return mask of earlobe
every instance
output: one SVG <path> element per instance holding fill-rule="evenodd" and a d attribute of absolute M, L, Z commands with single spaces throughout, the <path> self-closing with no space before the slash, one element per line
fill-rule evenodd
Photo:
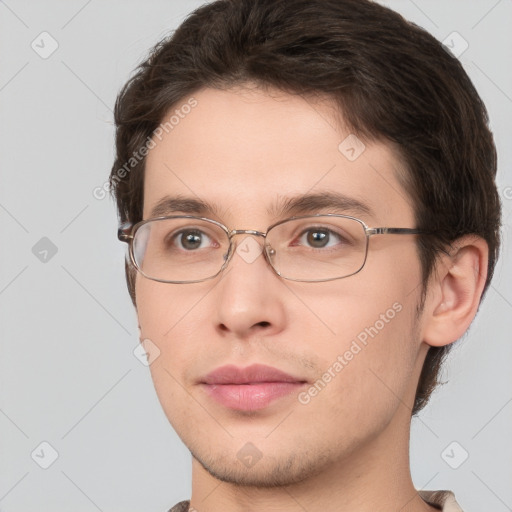
<path fill-rule="evenodd" d="M 477 312 L 487 276 L 488 252 L 487 243 L 482 238 L 475 236 L 465 236 L 454 242 L 449 254 L 443 254 L 439 259 L 435 274 L 431 278 L 429 285 L 429 293 L 425 303 L 425 313 L 423 329 L 423 341 L 430 346 L 445 346 L 457 340 L 466 332 Z"/>

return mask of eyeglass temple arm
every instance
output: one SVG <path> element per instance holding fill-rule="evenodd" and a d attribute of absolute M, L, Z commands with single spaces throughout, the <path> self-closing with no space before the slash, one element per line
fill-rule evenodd
<path fill-rule="evenodd" d="M 426 234 L 427 232 L 423 230 L 414 229 L 410 228 L 404 228 L 382 227 L 376 228 L 367 228 L 365 232 L 369 235 L 382 234 Z"/>
<path fill-rule="evenodd" d="M 120 241 L 128 243 L 133 239 L 133 234 L 132 236 L 131 232 L 133 225 L 132 223 L 124 223 L 119 227 L 117 232 L 117 236 Z"/>

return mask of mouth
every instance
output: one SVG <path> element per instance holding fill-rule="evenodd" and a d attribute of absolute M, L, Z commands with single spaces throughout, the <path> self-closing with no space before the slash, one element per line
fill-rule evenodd
<path fill-rule="evenodd" d="M 220 367 L 209 374 L 200 381 L 201 386 L 210 397 L 225 407 L 241 411 L 254 411 L 264 409 L 275 401 L 297 391 L 308 382 L 304 379 L 293 376 L 275 368 L 263 365 L 256 364 L 245 368 L 238 368 L 232 365 Z"/>

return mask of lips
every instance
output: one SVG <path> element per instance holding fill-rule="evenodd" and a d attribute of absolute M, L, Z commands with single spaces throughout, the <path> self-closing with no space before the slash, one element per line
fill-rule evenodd
<path fill-rule="evenodd" d="M 220 367 L 201 379 L 200 383 L 211 398 L 228 408 L 244 411 L 253 411 L 265 408 L 272 402 L 289 394 L 296 391 L 306 383 L 305 379 L 293 376 L 275 368 L 259 364 L 255 364 L 245 368 L 241 368 L 231 365 Z"/>
<path fill-rule="evenodd" d="M 229 365 L 221 367 L 208 374 L 201 382 L 208 384 L 251 384 L 265 382 L 305 382 L 304 379 L 297 378 L 275 368 L 268 366 L 259 364 L 255 364 L 245 368 L 239 368 L 233 365 Z"/>

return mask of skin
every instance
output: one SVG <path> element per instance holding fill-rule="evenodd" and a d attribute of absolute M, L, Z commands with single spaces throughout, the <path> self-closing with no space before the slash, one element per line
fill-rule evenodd
<path fill-rule="evenodd" d="M 271 511 L 417 511 L 434 510 L 419 497 L 410 478 L 408 445 L 411 411 L 422 365 L 429 345 L 450 344 L 462 335 L 475 315 L 485 279 L 487 249 L 484 241 L 469 237 L 459 240 L 449 255 L 443 255 L 430 284 L 423 310 L 417 314 L 421 291 L 421 269 L 413 235 L 372 236 L 367 262 L 362 271 L 345 279 L 321 283 L 288 282 L 275 274 L 262 256 L 249 264 L 235 252 L 227 270 L 213 280 L 192 284 L 164 284 L 136 275 L 136 304 L 142 339 L 150 339 L 161 351 L 150 367 L 155 389 L 166 416 L 193 456 L 191 505 L 200 512 Z M 218 204 L 218 211 L 203 214 L 233 229 L 263 230 L 284 216 L 266 211 L 276 199 L 313 192 L 336 191 L 368 203 L 374 215 L 357 214 L 368 226 L 415 227 L 413 208 L 395 173 L 401 161 L 388 144 L 365 141 L 366 150 L 352 163 L 337 148 L 350 132 L 337 122 L 330 105 L 299 97 L 247 87 L 220 91 L 205 88 L 193 95 L 199 104 L 155 145 L 147 156 L 144 197 L 144 218 L 149 218 L 152 207 L 165 195 L 182 195 Z M 396 302 L 402 309 L 308 404 L 301 404 L 294 392 L 260 411 L 245 413 L 228 409 L 212 400 L 197 382 L 208 373 L 228 363 L 243 367 L 256 363 L 268 364 L 307 381 L 306 390 L 346 351 L 359 333 L 372 325 Z M 246 467 L 236 455 L 249 442 L 262 457 L 251 467 Z M 314 213 L 348 213 L 325 208 Z M 242 244 L 248 235 L 237 235 L 235 241 Z"/>

